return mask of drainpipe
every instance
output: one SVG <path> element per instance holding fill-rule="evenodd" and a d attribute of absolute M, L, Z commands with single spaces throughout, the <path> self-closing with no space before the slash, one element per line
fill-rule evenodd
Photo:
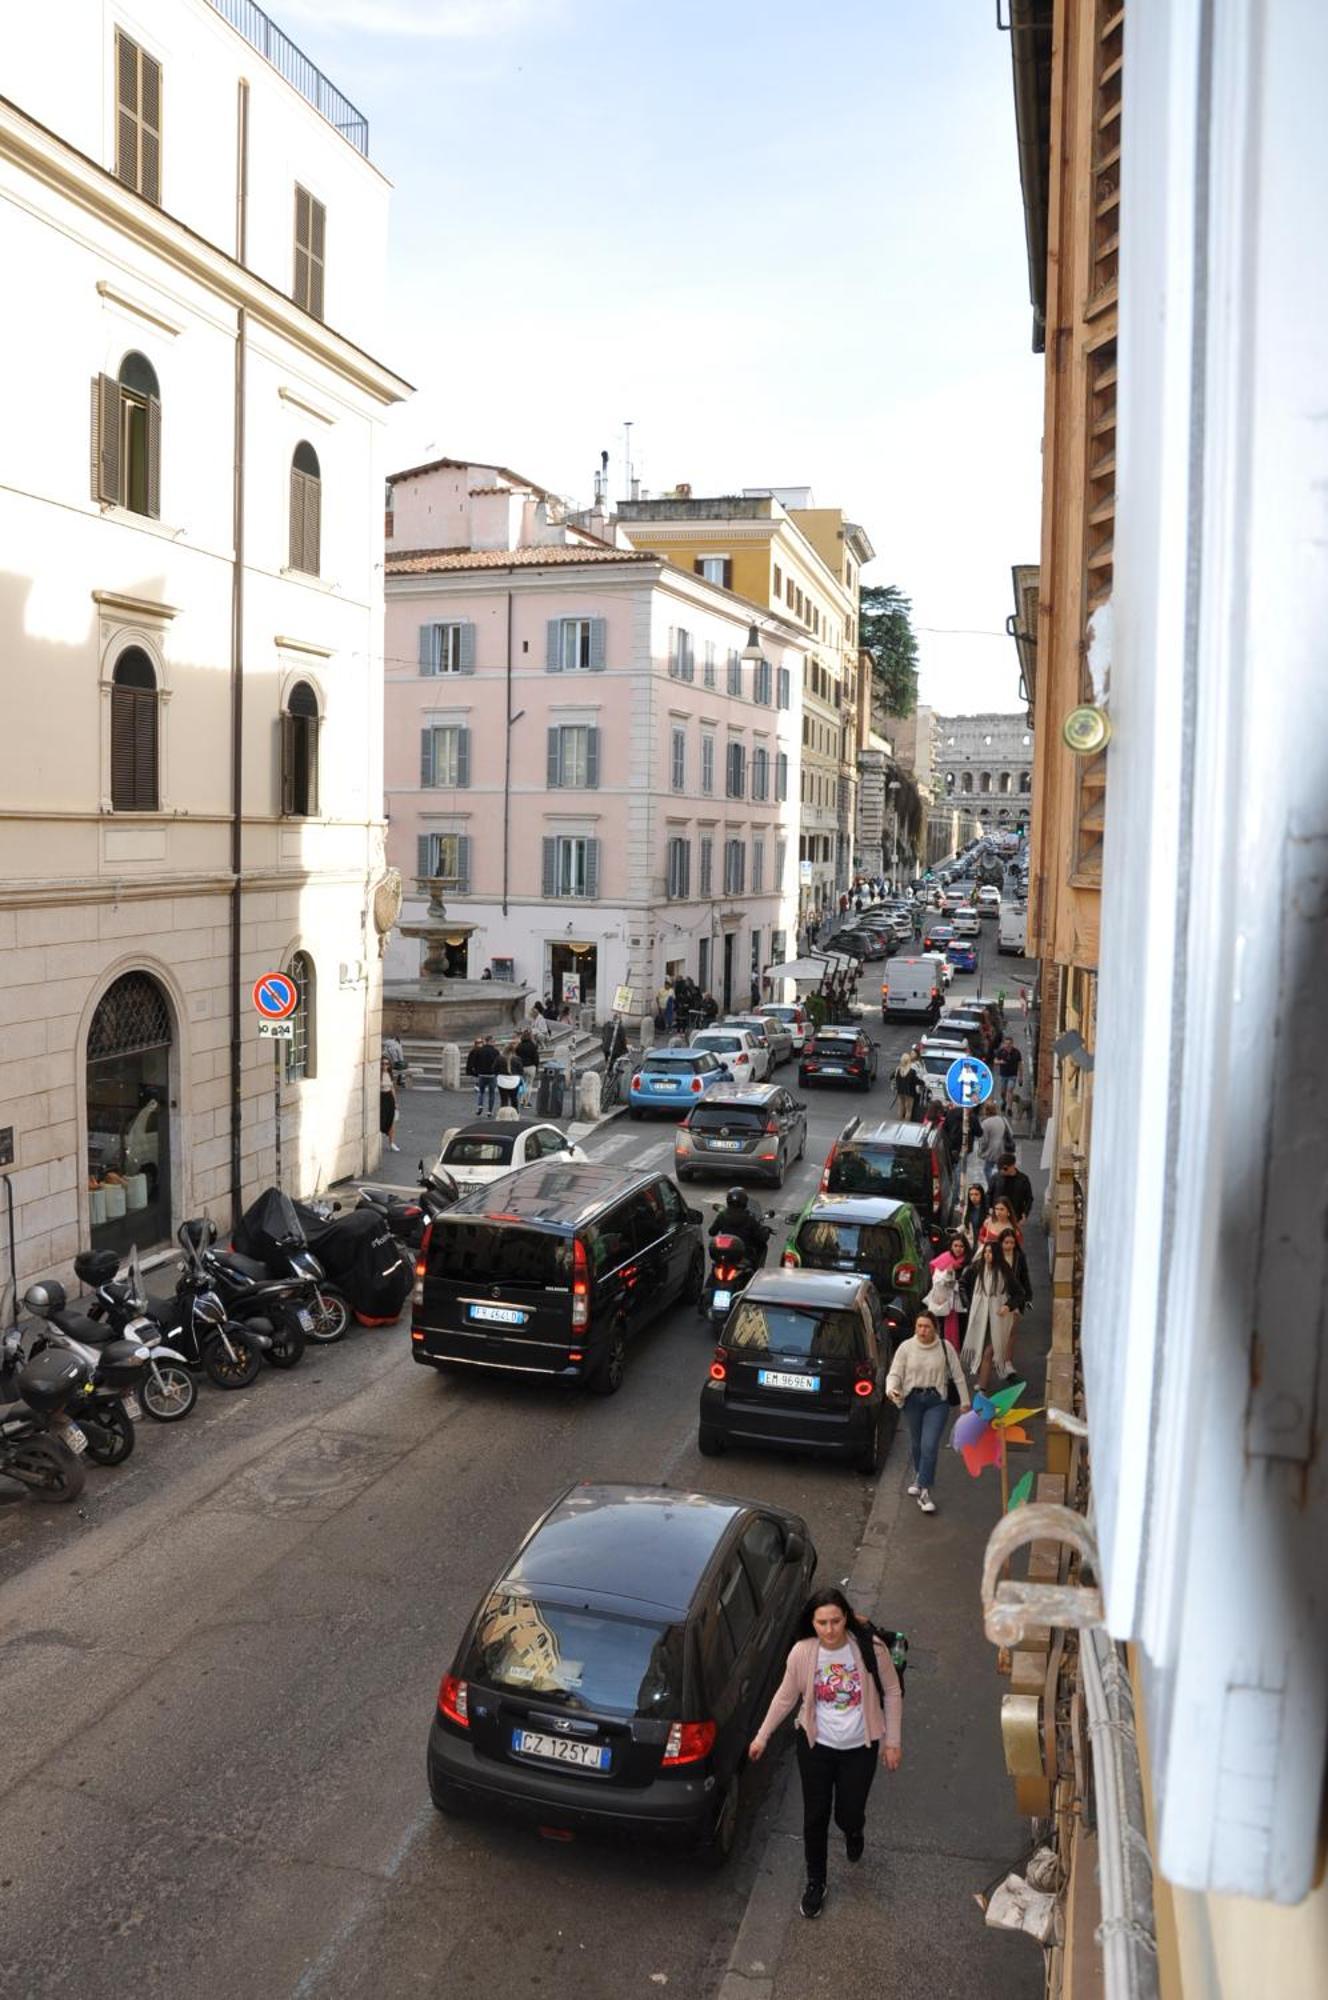
<path fill-rule="evenodd" d="M 1107 2000 L 1158 2000 L 1160 1979 L 1154 1908 L 1152 1859 L 1148 1844 L 1143 1787 L 1132 1694 L 1123 1657 L 1101 1625 L 1082 1633 L 1080 1663 L 1093 1764 L 1102 1920 L 1098 1930 Z"/>
<path fill-rule="evenodd" d="M 243 814 L 243 648 L 244 585 L 244 510 L 247 312 L 242 305 L 237 313 L 233 397 L 233 552 L 231 606 L 231 804 L 229 950 L 230 1027 L 230 1187 L 233 1226 L 238 1223 L 242 1204 L 242 1048 L 241 1025 Z M 248 86 L 242 79 L 237 92 L 236 261 L 245 265 L 247 242 Z"/>
<path fill-rule="evenodd" d="M 505 919 L 508 915 L 510 832 L 511 779 L 513 713 L 512 708 L 513 674 L 513 593 L 509 587 L 506 596 L 506 675 L 503 827 L 502 894 L 502 913 Z"/>

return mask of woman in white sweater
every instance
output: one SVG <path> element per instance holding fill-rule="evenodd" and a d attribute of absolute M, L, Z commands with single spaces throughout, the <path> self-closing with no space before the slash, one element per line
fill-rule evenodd
<path fill-rule="evenodd" d="M 936 1511 L 932 1496 L 939 1450 L 949 1413 L 948 1389 L 953 1385 L 962 1408 L 969 1408 L 970 1396 L 964 1372 L 950 1342 L 942 1338 L 936 1316 L 924 1309 L 917 1315 L 912 1336 L 900 1344 L 893 1359 L 886 1383 L 886 1395 L 903 1411 L 909 1430 L 914 1478 L 907 1491 L 917 1498 L 920 1510 L 930 1515 Z"/>

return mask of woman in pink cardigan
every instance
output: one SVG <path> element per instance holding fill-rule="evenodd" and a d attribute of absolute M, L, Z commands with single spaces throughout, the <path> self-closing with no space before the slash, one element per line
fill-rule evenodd
<path fill-rule="evenodd" d="M 901 1688 L 887 1647 L 854 1612 L 841 1591 L 832 1587 L 813 1594 L 803 1611 L 799 1638 L 789 1653 L 784 1677 L 748 1750 L 753 1761 L 763 1756 L 770 1736 L 788 1714 L 797 1709 L 795 1738 L 804 1805 L 804 1845 L 808 1880 L 799 1906 L 805 1918 L 818 1917 L 826 1898 L 829 1826 L 832 1807 L 836 1824 L 845 1836 L 847 1860 L 856 1864 L 863 1854 L 866 1804 L 878 1761 L 893 1773 L 901 1762 Z"/>

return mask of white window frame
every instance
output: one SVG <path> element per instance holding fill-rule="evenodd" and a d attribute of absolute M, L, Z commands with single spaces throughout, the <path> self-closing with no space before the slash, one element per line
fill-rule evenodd
<path fill-rule="evenodd" d="M 461 674 L 461 663 L 463 622 L 459 621 L 436 621 L 433 625 L 431 676 L 437 676 Z"/>
<path fill-rule="evenodd" d="M 433 789 L 444 790 L 459 789 L 460 749 L 465 724 L 428 724 L 433 738 Z"/>
<path fill-rule="evenodd" d="M 590 835 L 555 835 L 555 896 L 559 899 L 586 899 L 587 893 Z"/>
<path fill-rule="evenodd" d="M 562 672 L 591 672 L 593 620 L 589 617 L 564 617 L 559 620 L 559 654 Z"/>

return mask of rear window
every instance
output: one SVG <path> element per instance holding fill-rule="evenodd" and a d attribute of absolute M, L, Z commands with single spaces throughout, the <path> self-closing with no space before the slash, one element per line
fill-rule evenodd
<path fill-rule="evenodd" d="M 739 1307 L 723 1338 L 728 1348 L 828 1360 L 852 1360 L 858 1357 L 862 1323 L 856 1314 L 843 1311 L 821 1312 L 815 1309 L 745 1301 Z"/>
<path fill-rule="evenodd" d="M 572 1260 L 570 1239 L 515 1225 L 478 1220 L 440 1218 L 434 1223 L 429 1250 L 429 1276 L 466 1284 L 523 1284 L 566 1289 Z"/>
<path fill-rule="evenodd" d="M 694 1108 L 688 1121 L 690 1130 L 713 1131 L 727 1126 L 730 1130 L 762 1131 L 766 1121 L 765 1110 L 752 1106 L 739 1106 L 702 1102 Z"/>
<path fill-rule="evenodd" d="M 744 1045 L 739 1035 L 721 1035 L 710 1036 L 704 1045 L 707 1049 L 725 1052 L 732 1052 L 741 1049 Z"/>
<path fill-rule="evenodd" d="M 931 1191 L 928 1158 L 925 1151 L 917 1147 L 899 1148 L 883 1144 L 867 1146 L 841 1146 L 834 1155 L 830 1170 L 828 1192 L 886 1196 L 911 1201 L 926 1208 L 930 1207 Z"/>
<path fill-rule="evenodd" d="M 710 1066 L 706 1055 L 667 1058 L 663 1056 L 647 1057 L 641 1067 L 646 1074 L 676 1074 L 691 1075 Z"/>
<path fill-rule="evenodd" d="M 513 1147 L 513 1137 L 496 1133 L 492 1135 L 461 1135 L 450 1140 L 442 1156 L 444 1165 L 494 1166 L 510 1164 Z"/>
<path fill-rule="evenodd" d="M 463 1671 L 464 1677 L 486 1686 L 558 1702 L 563 1707 L 625 1717 L 672 1718 L 679 1716 L 682 1682 L 682 1627 L 613 1617 L 582 1606 L 571 1608 L 532 1594 L 528 1588 L 502 1584 L 495 1589 L 481 1612 Z"/>
<path fill-rule="evenodd" d="M 862 1052 L 854 1037 L 840 1037 L 817 1035 L 813 1042 L 813 1050 L 817 1055 L 848 1057 Z"/>
<path fill-rule="evenodd" d="M 793 1006 L 772 1005 L 761 1010 L 763 1014 L 789 1025 L 795 1025 L 801 1017 L 801 1010 Z"/>
<path fill-rule="evenodd" d="M 902 1245 L 898 1232 L 890 1225 L 882 1223 L 851 1223 L 816 1219 L 804 1224 L 798 1236 L 797 1249 L 804 1265 L 860 1264 L 875 1268 L 892 1266 L 902 1258 Z"/>

